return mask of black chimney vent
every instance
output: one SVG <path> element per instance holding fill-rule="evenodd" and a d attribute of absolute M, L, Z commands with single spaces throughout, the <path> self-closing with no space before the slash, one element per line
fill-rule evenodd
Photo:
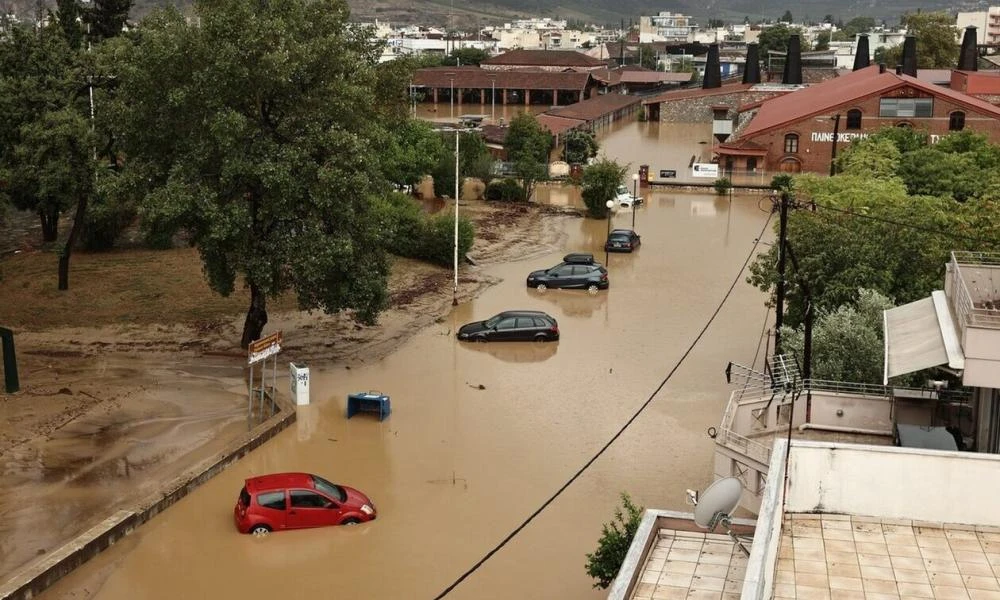
<path fill-rule="evenodd" d="M 887 65 L 884 63 L 879 63 L 879 73 L 881 74 L 885 73 L 887 69 Z"/>
<path fill-rule="evenodd" d="M 853 72 L 870 66 L 870 58 L 869 39 L 867 34 L 861 34 L 858 37 L 853 68 Z"/>
<path fill-rule="evenodd" d="M 744 71 L 743 76 L 742 83 L 747 84 L 757 84 L 761 82 L 761 75 L 759 53 L 759 45 L 756 43 L 750 43 L 748 46 Z"/>
<path fill-rule="evenodd" d="M 917 71 L 916 38 L 908 34 L 904 40 L 902 56 L 902 74 L 908 75 L 912 77 L 917 77 Z"/>
<path fill-rule="evenodd" d="M 802 84 L 802 74 L 801 51 L 800 39 L 798 35 L 790 35 L 788 42 L 787 51 L 782 80 L 783 84 Z"/>
<path fill-rule="evenodd" d="M 721 67 L 718 44 L 711 44 L 708 51 L 704 76 L 703 79 L 703 89 L 721 88 L 721 80 Z"/>
<path fill-rule="evenodd" d="M 978 71 L 977 36 L 977 28 L 974 26 L 968 26 L 965 30 L 961 46 L 960 54 L 957 69 L 967 71 Z"/>

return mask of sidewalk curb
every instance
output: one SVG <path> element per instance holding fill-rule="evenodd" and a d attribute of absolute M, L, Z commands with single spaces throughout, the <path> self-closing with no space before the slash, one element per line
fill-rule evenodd
<path fill-rule="evenodd" d="M 116 542 L 276 435 L 296 421 L 296 408 L 279 400 L 281 411 L 257 427 L 239 441 L 163 486 L 160 491 L 140 502 L 137 509 L 121 509 L 54 551 L 33 561 L 13 574 L 11 578 L 0 585 L 0 600 L 27 600 L 36 596 L 67 574 L 108 548 Z"/>

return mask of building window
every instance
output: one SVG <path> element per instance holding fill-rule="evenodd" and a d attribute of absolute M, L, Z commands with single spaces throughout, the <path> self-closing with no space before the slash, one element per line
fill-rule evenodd
<path fill-rule="evenodd" d="M 799 136 L 796 134 L 786 134 L 784 138 L 784 152 L 787 154 L 798 153 L 798 148 Z"/>
<path fill-rule="evenodd" d="M 960 131 L 964 129 L 965 125 L 965 113 L 961 111 L 955 111 L 950 114 L 949 119 L 949 131 Z"/>
<path fill-rule="evenodd" d="M 862 112 L 858 109 L 852 109 L 847 112 L 846 130 L 859 130 L 862 126 Z"/>
<path fill-rule="evenodd" d="M 746 168 L 748 172 L 756 172 L 757 166 L 757 157 L 747 157 Z"/>
<path fill-rule="evenodd" d="M 885 118 L 930 118 L 933 114 L 933 98 L 881 98 L 879 116 Z"/>

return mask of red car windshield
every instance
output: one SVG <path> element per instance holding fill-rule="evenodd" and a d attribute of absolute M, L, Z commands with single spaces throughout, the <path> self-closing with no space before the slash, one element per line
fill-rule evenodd
<path fill-rule="evenodd" d="M 332 498 L 340 502 L 344 502 L 347 498 L 346 490 L 320 477 L 313 475 L 312 477 L 314 486 L 315 488 Z"/>

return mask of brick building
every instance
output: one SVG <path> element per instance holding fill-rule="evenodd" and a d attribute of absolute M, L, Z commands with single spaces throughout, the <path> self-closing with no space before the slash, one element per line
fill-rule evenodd
<path fill-rule="evenodd" d="M 737 129 L 727 141 L 715 147 L 721 170 L 727 173 L 784 172 L 829 173 L 834 144 L 839 150 L 855 139 L 886 126 L 909 127 L 927 131 L 932 143 L 951 132 L 969 129 L 986 134 L 993 143 L 1000 143 L 1000 108 L 984 100 L 957 90 L 932 84 L 876 66 L 870 66 L 828 81 L 740 108 Z M 835 114 L 840 116 L 836 142 L 834 138 Z"/>

